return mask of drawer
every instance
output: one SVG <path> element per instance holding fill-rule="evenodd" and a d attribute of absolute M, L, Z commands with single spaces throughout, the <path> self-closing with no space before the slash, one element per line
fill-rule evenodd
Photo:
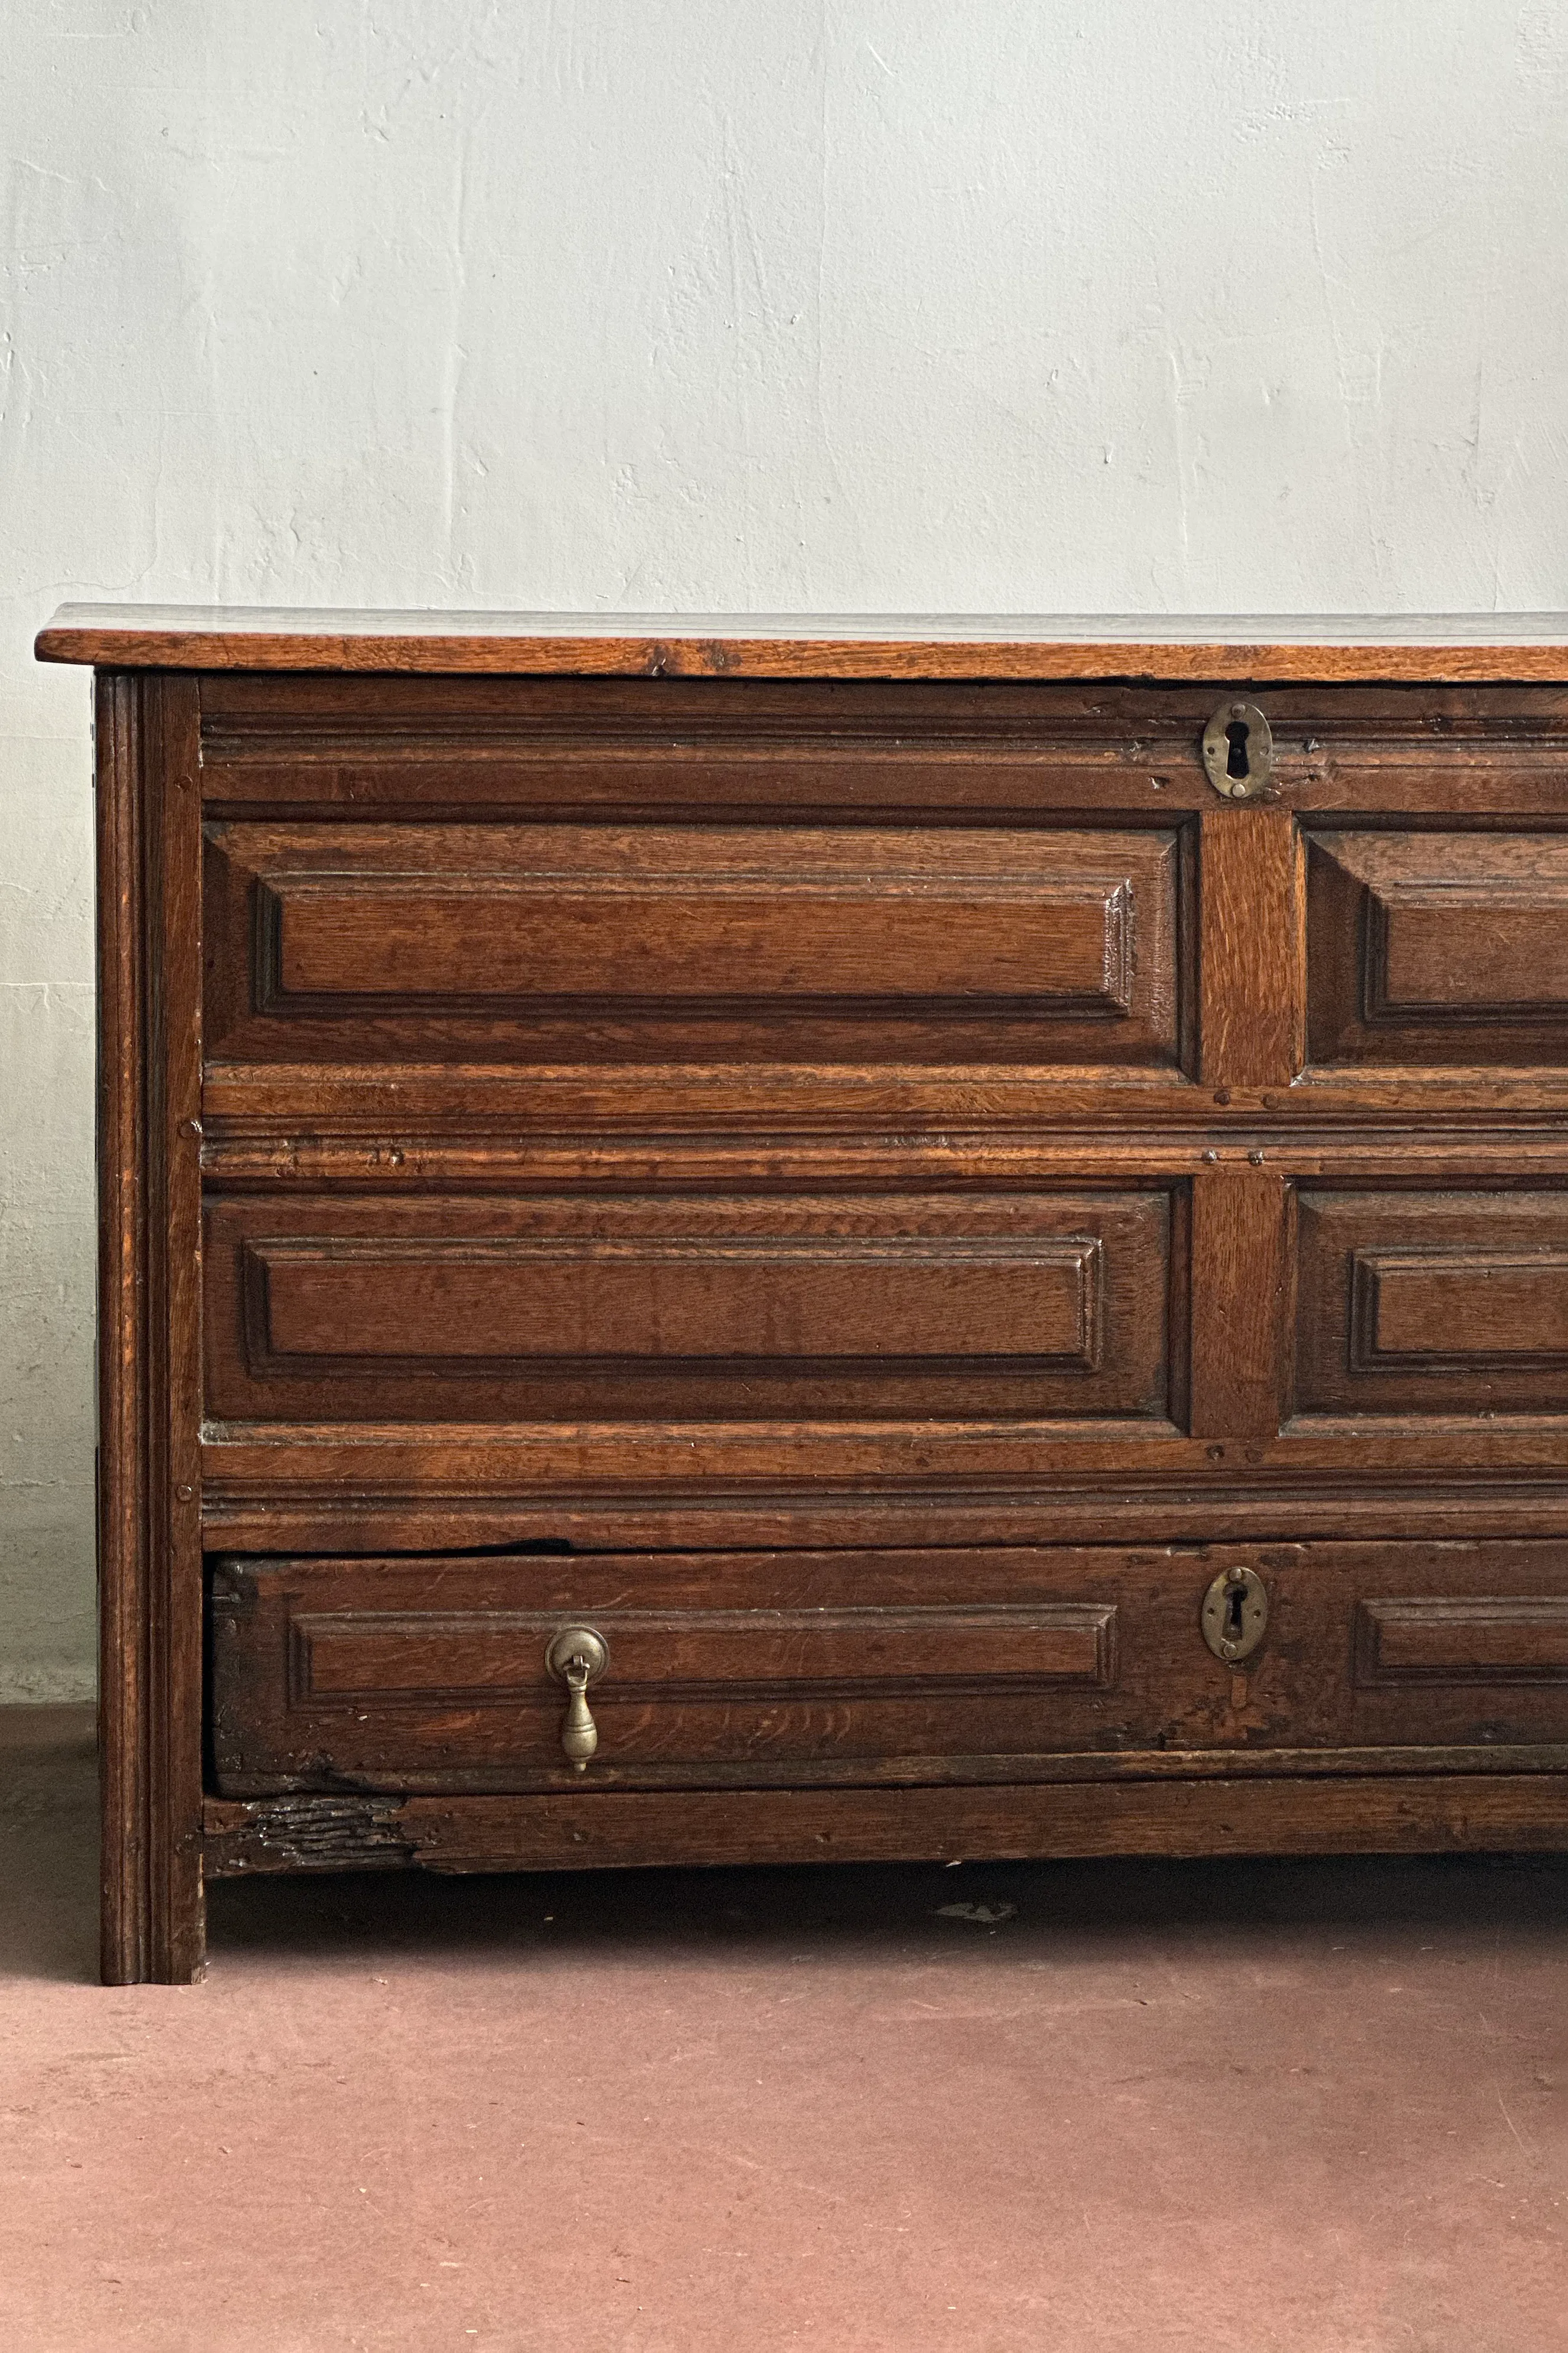
<path fill-rule="evenodd" d="M 1172 1286 L 1186 1282 L 1177 1189 L 1117 1191 L 639 1198 L 590 1194 L 534 1199 L 232 1198 L 209 1203 L 205 1225 L 205 1371 L 209 1415 L 238 1421 L 568 1421 L 576 1419 L 871 1420 L 986 1417 L 1126 1419 L 1164 1427 L 1173 1409 Z"/>
<path fill-rule="evenodd" d="M 817 1785 L 1027 1777 L 1055 1759 L 1210 1758 L 1252 1751 L 1529 1744 L 1568 1740 L 1568 1542 L 923 1551 L 439 1558 L 219 1560 L 211 1579 L 212 1736 L 217 1790 L 233 1797 L 313 1789 L 521 1791 L 536 1788 Z M 1260 1644 L 1240 1665 L 1215 1657 L 1202 1635 L 1202 1607 L 1216 1578 L 1251 1569 L 1268 1608 Z M 583 1693 L 597 1743 L 579 1770 L 563 1748 L 573 1704 L 546 1658 L 557 1639 L 584 1629 L 603 1645 L 604 1665 Z"/>
<path fill-rule="evenodd" d="M 1545 832 L 1431 830 L 1320 830 L 1308 834 L 1308 1054 L 1315 1068 L 1363 1064 L 1387 1072 L 1396 1066 L 1432 1070 L 1563 1068 L 1568 1055 L 1568 837 Z"/>
<path fill-rule="evenodd" d="M 1568 1412 L 1568 1191 L 1363 1189 L 1302 1187 L 1299 1198 L 1298 1334 L 1295 1404 L 1298 1416 L 1485 1417 Z"/>
<path fill-rule="evenodd" d="M 1167 828 L 862 826 L 280 823 L 213 821 L 205 835 L 205 1050 L 213 1063 L 694 1066 L 771 1063 L 1173 1066 L 1187 1015 L 1178 955 L 1178 832 Z"/>

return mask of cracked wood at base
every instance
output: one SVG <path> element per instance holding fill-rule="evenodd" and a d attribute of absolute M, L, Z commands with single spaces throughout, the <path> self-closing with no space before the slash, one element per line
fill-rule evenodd
<path fill-rule="evenodd" d="M 647 1862 L 651 1851 L 672 1865 L 784 1864 L 817 1862 L 1073 1859 L 1109 1855 L 1153 1857 L 1557 1850 L 1568 1844 L 1568 1779 L 1560 1774 L 1453 1775 L 1346 1781 L 1331 1778 L 1037 1786 L 1026 1788 L 908 1788 L 846 1793 L 752 1791 L 553 1798 L 279 1799 L 254 1802 L 207 1800 L 208 1865 L 216 1877 L 302 1870 L 421 1867 L 446 1873 L 622 1867 Z"/>

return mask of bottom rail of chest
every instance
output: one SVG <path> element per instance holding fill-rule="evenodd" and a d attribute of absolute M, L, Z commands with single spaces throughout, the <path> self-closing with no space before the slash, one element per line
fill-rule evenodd
<path fill-rule="evenodd" d="M 806 1791 L 589 1792 L 573 1796 L 380 1798 L 350 1795 L 206 1801 L 204 1846 L 207 1876 L 417 1868 L 454 1873 L 650 1866 L 893 1862 L 1556 1851 L 1568 1850 L 1568 1770 L 1495 1770 L 1344 1772 L 1056 1782 L 1024 1786 Z"/>

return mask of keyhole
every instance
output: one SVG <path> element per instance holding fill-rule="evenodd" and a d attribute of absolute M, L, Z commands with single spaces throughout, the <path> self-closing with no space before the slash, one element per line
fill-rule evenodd
<path fill-rule="evenodd" d="M 1226 774 L 1233 780 L 1247 780 L 1250 774 L 1250 765 L 1247 746 L 1250 730 L 1248 723 L 1243 720 L 1234 720 L 1226 724 L 1226 733 L 1229 747 L 1226 764 Z"/>
<path fill-rule="evenodd" d="M 1245 1632 L 1243 1611 L 1246 1592 L 1245 1585 L 1238 1581 L 1228 1588 L 1225 1627 L 1226 1638 L 1232 1641 L 1238 1641 Z"/>

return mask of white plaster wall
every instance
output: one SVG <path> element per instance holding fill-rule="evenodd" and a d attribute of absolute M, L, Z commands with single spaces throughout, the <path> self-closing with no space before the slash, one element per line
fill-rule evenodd
<path fill-rule="evenodd" d="M 1568 4 L 1555 0 L 6 0 L 1 31 L 0 467 L 0 1696 L 74 1697 L 91 1683 L 91 978 L 88 683 L 30 663 L 31 633 L 59 597 L 626 608 L 1381 610 L 1568 605 Z"/>

